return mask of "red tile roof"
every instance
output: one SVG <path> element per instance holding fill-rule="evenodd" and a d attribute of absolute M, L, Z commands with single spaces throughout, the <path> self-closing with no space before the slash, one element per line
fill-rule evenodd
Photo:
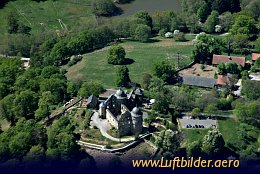
<path fill-rule="evenodd" d="M 230 84 L 230 81 L 227 75 L 218 75 L 218 78 L 216 83 L 217 85 L 221 85 L 225 86 Z"/>
<path fill-rule="evenodd" d="M 216 65 L 223 62 L 224 63 L 232 62 L 242 65 L 244 68 L 245 64 L 245 57 L 228 56 L 224 55 L 213 55 L 213 57 L 212 64 L 215 65 Z"/>
<path fill-rule="evenodd" d="M 252 53 L 252 60 L 255 61 L 259 58 L 260 58 L 260 54 L 258 53 Z"/>

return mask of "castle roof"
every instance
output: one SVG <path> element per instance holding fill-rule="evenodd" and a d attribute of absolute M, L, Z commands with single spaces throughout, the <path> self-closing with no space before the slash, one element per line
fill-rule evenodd
<path fill-rule="evenodd" d="M 123 98 L 127 97 L 126 93 L 121 89 L 119 89 L 118 91 L 117 89 L 115 96 L 118 98 Z"/>

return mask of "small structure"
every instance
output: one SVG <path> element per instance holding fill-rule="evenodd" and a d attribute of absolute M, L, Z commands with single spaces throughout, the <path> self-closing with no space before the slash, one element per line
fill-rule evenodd
<path fill-rule="evenodd" d="M 98 98 L 96 96 L 92 95 L 87 99 L 87 107 L 90 108 L 96 108 L 98 103 Z"/>
<path fill-rule="evenodd" d="M 260 58 L 260 54 L 258 53 L 252 53 L 252 60 L 253 62 Z"/>
<path fill-rule="evenodd" d="M 137 96 L 138 92 L 142 92 L 137 89 L 132 90 L 130 94 L 128 96 L 126 92 L 121 89 L 120 89 L 116 91 L 116 93 L 111 95 L 106 101 L 102 102 L 99 106 L 99 114 L 102 119 L 107 119 L 110 124 L 117 129 L 118 129 L 119 135 L 120 136 L 131 134 L 135 134 L 133 135 L 140 134 L 142 131 L 143 119 L 143 114 L 138 107 L 133 107 L 133 105 L 137 105 L 138 100 L 139 100 Z"/>
<path fill-rule="evenodd" d="M 172 38 L 173 37 L 173 33 L 171 32 L 167 32 L 166 34 L 165 32 L 165 37 L 168 38 Z"/>
<path fill-rule="evenodd" d="M 208 88 L 214 88 L 214 87 L 216 83 L 216 79 L 212 78 L 209 78 L 197 76 L 181 75 L 180 75 L 182 83 L 186 85 L 193 86 Z"/>
<path fill-rule="evenodd" d="M 233 62 L 237 64 L 242 66 L 243 68 L 245 65 L 245 57 L 228 56 L 224 55 L 215 55 L 214 53 L 212 61 L 212 65 L 216 66 L 221 63 L 224 63 Z"/>
<path fill-rule="evenodd" d="M 221 87 L 229 86 L 231 84 L 230 80 L 227 75 L 218 75 L 217 82 L 216 80 L 216 85 L 220 86 Z"/>
<path fill-rule="evenodd" d="M 23 62 L 23 66 L 26 70 L 27 69 L 30 67 L 30 58 L 28 58 L 22 57 L 21 60 Z"/>

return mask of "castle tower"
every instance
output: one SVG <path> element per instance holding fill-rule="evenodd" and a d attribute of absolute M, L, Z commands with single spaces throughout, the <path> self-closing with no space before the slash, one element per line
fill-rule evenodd
<path fill-rule="evenodd" d="M 127 96 L 125 92 L 121 89 L 119 89 L 119 91 L 118 89 L 115 95 L 115 96 L 117 99 L 116 105 L 115 108 L 117 113 L 120 113 L 121 109 L 121 104 L 122 104 L 126 105 L 127 103 Z"/>
<path fill-rule="evenodd" d="M 105 102 L 101 102 L 103 103 L 100 103 L 99 108 L 99 114 L 102 119 L 106 119 L 106 106 Z"/>
<path fill-rule="evenodd" d="M 143 121 L 143 114 L 140 110 L 139 108 L 135 107 L 131 112 L 133 127 L 133 131 L 132 129 L 133 134 L 137 134 L 135 135 L 142 133 Z"/>

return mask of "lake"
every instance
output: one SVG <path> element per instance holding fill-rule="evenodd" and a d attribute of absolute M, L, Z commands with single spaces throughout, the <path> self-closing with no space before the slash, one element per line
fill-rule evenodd
<path fill-rule="evenodd" d="M 180 5 L 179 0 L 134 0 L 134 1 L 128 4 L 122 5 L 121 7 L 123 10 L 124 11 L 122 15 L 120 16 L 128 16 L 133 14 L 138 11 L 143 10 L 147 11 L 151 14 L 157 11 L 170 10 L 176 11 L 176 12 L 180 10 Z"/>

